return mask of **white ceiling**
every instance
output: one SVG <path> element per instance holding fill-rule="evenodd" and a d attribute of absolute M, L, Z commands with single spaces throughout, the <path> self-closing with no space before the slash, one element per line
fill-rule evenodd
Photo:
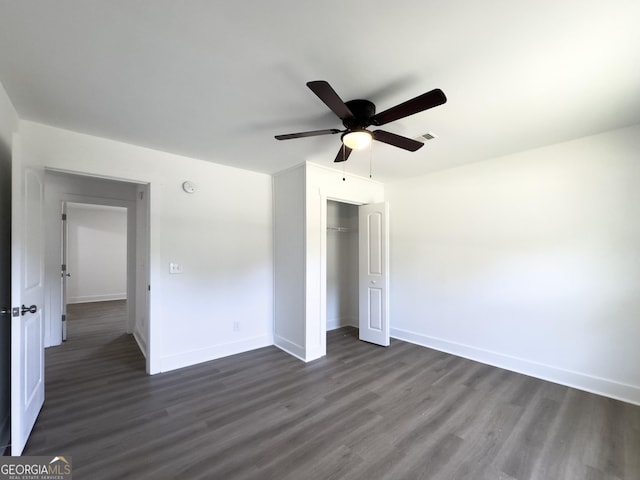
<path fill-rule="evenodd" d="M 551 0 L 419 1 L 251 0 L 221 1 L 209 0 L 0 0 L 0 78 L 21 118 L 86 133 L 256 171 L 272 173 L 307 160 L 331 166 L 340 144 L 338 135 L 279 141 L 272 138 L 276 134 L 341 127 L 341 123 L 304 84 L 311 80 L 327 80 L 344 100 L 366 98 L 375 102 L 380 111 L 434 88 L 441 88 L 450 100 L 444 105 L 385 126 L 386 130 L 410 137 L 433 131 L 439 136 L 414 154 L 376 142 L 372 151 L 354 152 L 346 164 L 347 172 L 367 174 L 371 157 L 375 178 L 388 181 L 575 138 L 640 122 L 640 2 L 636 0 Z"/>

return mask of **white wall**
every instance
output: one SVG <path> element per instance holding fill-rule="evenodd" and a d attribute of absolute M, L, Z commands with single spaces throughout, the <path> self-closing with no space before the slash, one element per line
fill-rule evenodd
<path fill-rule="evenodd" d="M 358 326 L 359 299 L 358 284 L 358 206 L 334 201 L 327 201 L 327 290 L 326 294 L 327 300 L 326 314 L 327 322 L 327 331 L 344 326 Z"/>
<path fill-rule="evenodd" d="M 640 125 L 577 140 L 478 163 L 388 185 L 386 190 L 393 212 L 391 219 L 391 322 L 393 336 L 565 384 L 640 404 L 640 321 Z"/>
<path fill-rule="evenodd" d="M 149 349 L 150 373 L 157 373 L 272 344 L 272 237 L 271 178 L 267 175 L 255 173 L 29 122 L 21 121 L 21 131 L 25 154 L 38 159 L 45 167 L 149 184 L 150 206 L 150 306 Z M 185 194 L 180 186 L 187 179 L 199 185 L 196 194 Z M 169 262 L 180 263 L 183 274 L 169 275 Z M 234 322 L 239 322 L 239 331 L 233 331 Z"/>
<path fill-rule="evenodd" d="M 67 220 L 68 244 L 67 271 L 71 274 L 67 282 L 68 303 L 79 303 L 127 299 L 127 208 L 74 203 L 67 203 Z"/>
<path fill-rule="evenodd" d="M 0 308 L 11 307 L 11 150 L 12 134 L 18 130 L 18 119 L 17 114 L 2 84 L 0 84 Z M 8 445 L 10 436 L 10 374 L 11 316 L 0 316 L 0 445 Z M 4 453 L 4 448 L 0 447 L 0 455 Z"/>
<path fill-rule="evenodd" d="M 305 309 L 304 247 L 305 229 L 304 204 L 305 172 L 303 164 L 301 166 L 281 172 L 273 176 L 274 238 L 274 342 L 276 346 L 301 359 L 305 359 L 305 325 L 304 321 Z"/>

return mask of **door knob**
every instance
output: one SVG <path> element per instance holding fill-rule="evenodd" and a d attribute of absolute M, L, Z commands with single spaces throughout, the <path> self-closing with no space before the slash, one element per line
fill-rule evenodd
<path fill-rule="evenodd" d="M 28 312 L 31 313 L 36 313 L 37 311 L 37 307 L 36 305 L 32 305 L 29 307 L 27 307 L 23 304 L 21 308 L 21 314 L 24 315 Z"/>

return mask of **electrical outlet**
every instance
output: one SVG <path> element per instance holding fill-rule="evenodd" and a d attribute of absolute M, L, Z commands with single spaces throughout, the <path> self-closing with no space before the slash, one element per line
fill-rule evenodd
<path fill-rule="evenodd" d="M 233 324 L 233 331 L 240 331 L 240 322 L 238 321 L 234 321 Z"/>
<path fill-rule="evenodd" d="M 171 262 L 169 265 L 169 273 L 172 274 L 179 274 L 183 273 L 183 269 L 181 264 Z"/>

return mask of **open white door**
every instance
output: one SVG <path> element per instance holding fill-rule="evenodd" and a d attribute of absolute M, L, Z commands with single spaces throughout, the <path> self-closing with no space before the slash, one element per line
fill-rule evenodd
<path fill-rule="evenodd" d="M 388 203 L 363 205 L 359 207 L 359 336 L 361 340 L 384 346 L 388 346 L 390 342 L 389 323 L 388 282 Z"/>
<path fill-rule="evenodd" d="M 62 237 L 61 260 L 61 290 L 62 332 L 62 341 L 67 341 L 67 315 L 68 279 L 71 275 L 68 270 L 68 233 L 67 210 L 67 202 L 62 202 L 61 227 Z"/>
<path fill-rule="evenodd" d="M 44 401 L 44 318 L 42 309 L 44 302 L 44 254 L 43 209 L 44 181 L 43 168 L 27 161 L 22 155 L 20 136 L 14 133 L 12 145 L 12 324 L 11 359 L 11 453 L 15 456 L 21 454 Z"/>

